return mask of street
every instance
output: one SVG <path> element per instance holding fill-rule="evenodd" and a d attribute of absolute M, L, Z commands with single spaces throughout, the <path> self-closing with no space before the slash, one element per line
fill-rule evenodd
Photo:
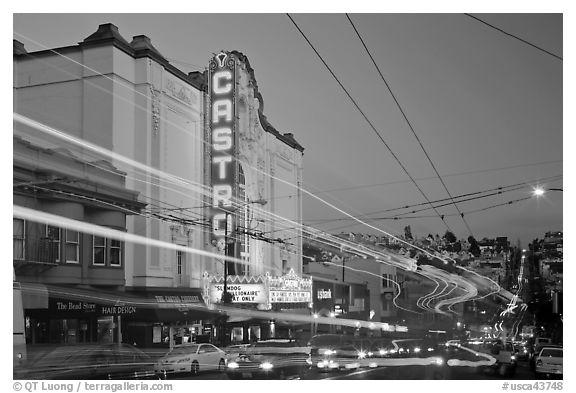
<path fill-rule="evenodd" d="M 319 372 L 315 369 L 309 370 L 303 379 L 307 380 L 416 380 L 427 380 L 431 379 L 448 380 L 535 380 L 534 375 L 531 371 L 527 362 L 520 362 L 517 367 L 515 375 L 504 377 L 488 372 L 481 372 L 478 368 L 472 367 L 452 366 L 454 367 L 446 366 L 441 367 L 435 366 L 407 366 L 387 367 L 365 368 L 355 370 L 332 372 Z M 202 373 L 197 376 L 182 376 L 169 379 L 182 380 L 228 380 L 226 373 L 210 372 Z M 290 377 L 287 379 L 300 379 L 297 377 Z"/>

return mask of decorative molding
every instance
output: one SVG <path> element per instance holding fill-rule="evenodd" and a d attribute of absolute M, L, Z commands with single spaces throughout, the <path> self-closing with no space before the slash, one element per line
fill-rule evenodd
<path fill-rule="evenodd" d="M 160 93 L 157 89 L 156 91 L 152 85 L 150 87 L 151 96 L 152 100 L 151 104 L 152 120 L 152 127 L 154 136 L 157 136 L 159 131 L 160 125 Z"/>
<path fill-rule="evenodd" d="M 188 87 L 177 79 L 168 74 L 165 74 L 164 81 L 164 92 L 169 96 L 191 107 L 198 107 L 198 98 L 192 89 Z"/>

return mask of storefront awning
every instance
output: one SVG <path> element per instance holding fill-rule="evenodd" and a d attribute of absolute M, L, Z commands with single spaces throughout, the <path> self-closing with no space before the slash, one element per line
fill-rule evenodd
<path fill-rule="evenodd" d="M 125 292 L 61 286 L 49 284 L 30 283 L 20 282 L 19 286 L 23 300 L 23 308 L 37 313 L 48 313 L 52 315 L 83 317 L 94 316 L 121 316 L 135 320 L 166 322 L 205 319 L 213 317 L 213 311 L 207 309 L 204 303 L 199 289 L 156 288 L 149 290 L 141 290 L 137 292 Z"/>

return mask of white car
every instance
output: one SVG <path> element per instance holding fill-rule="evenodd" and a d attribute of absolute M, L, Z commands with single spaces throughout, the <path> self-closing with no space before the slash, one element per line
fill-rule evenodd
<path fill-rule="evenodd" d="M 554 375 L 562 377 L 563 373 L 563 348 L 551 347 L 543 347 L 540 351 L 535 358 L 535 376 L 550 376 Z"/>
<path fill-rule="evenodd" d="M 193 375 L 197 375 L 201 371 L 213 370 L 224 371 L 226 366 L 226 354 L 223 350 L 211 344 L 205 343 L 201 344 L 189 344 L 177 345 L 169 352 L 155 363 L 154 369 L 156 374 L 164 378 L 170 375 L 178 373 L 189 373 Z"/>

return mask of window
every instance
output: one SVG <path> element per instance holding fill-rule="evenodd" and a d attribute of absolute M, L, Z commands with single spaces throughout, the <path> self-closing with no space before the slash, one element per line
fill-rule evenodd
<path fill-rule="evenodd" d="M 21 219 L 13 219 L 13 259 L 22 260 L 25 258 L 25 221 Z"/>
<path fill-rule="evenodd" d="M 113 239 L 109 239 L 110 249 L 110 265 L 117 266 L 121 266 L 121 261 L 122 251 L 121 242 L 118 240 Z"/>
<path fill-rule="evenodd" d="M 182 251 L 177 251 L 177 275 L 181 275 L 182 273 Z"/>
<path fill-rule="evenodd" d="M 53 261 L 56 262 L 60 262 L 60 253 L 61 229 L 57 227 L 48 225 L 46 227 L 46 236 L 51 243 L 50 252 L 50 256 L 54 258 Z"/>
<path fill-rule="evenodd" d="M 105 265 L 106 261 L 106 239 L 103 237 L 93 236 L 93 265 Z"/>
<path fill-rule="evenodd" d="M 67 230 L 65 232 L 66 239 L 65 250 L 65 259 L 66 263 L 79 263 L 79 232 L 75 231 Z"/>

